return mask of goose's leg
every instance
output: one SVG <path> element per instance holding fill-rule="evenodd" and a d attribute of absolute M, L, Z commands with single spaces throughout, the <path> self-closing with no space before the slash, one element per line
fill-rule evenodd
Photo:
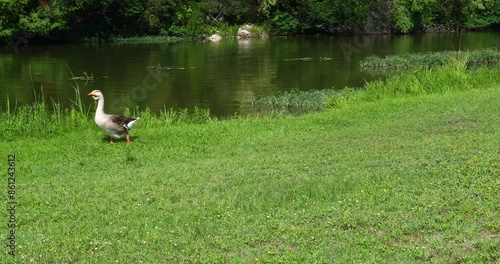
<path fill-rule="evenodd" d="M 130 143 L 130 137 L 128 133 L 127 133 L 126 137 L 127 143 Z"/>
<path fill-rule="evenodd" d="M 110 144 L 114 144 L 113 138 L 111 136 L 110 139 Z"/>

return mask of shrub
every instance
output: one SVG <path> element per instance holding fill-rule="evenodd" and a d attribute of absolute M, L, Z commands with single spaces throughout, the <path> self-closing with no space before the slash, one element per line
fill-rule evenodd
<path fill-rule="evenodd" d="M 289 35 L 297 33 L 299 30 L 299 20 L 287 12 L 277 11 L 274 17 L 273 17 L 271 25 L 272 29 L 271 29 L 273 34 L 276 35 Z"/>

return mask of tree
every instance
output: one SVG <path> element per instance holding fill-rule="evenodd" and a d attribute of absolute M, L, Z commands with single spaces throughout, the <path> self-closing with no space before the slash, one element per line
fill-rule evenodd
<path fill-rule="evenodd" d="M 467 18 L 465 22 L 465 26 L 472 28 L 477 28 L 500 27 L 500 0 L 472 0 L 469 4 L 465 6 L 465 13 Z"/>
<path fill-rule="evenodd" d="M 205 0 L 200 2 L 200 7 L 202 12 L 206 13 L 206 15 L 214 17 L 219 17 L 223 16 L 223 19 L 229 23 L 234 24 L 251 23 L 258 22 L 261 17 L 259 13 L 256 13 L 256 10 L 259 10 L 259 5 L 258 1 L 250 0 L 245 0 L 241 1 L 235 0 Z"/>
<path fill-rule="evenodd" d="M 55 0 L 51 2 L 46 1 L 24 0 L 0 0 L 0 37 L 8 37 L 16 34 L 20 35 L 24 35 L 28 34 L 33 35 L 47 36 L 54 31 L 64 29 L 66 26 L 65 13 L 66 15 L 66 7 L 62 1 Z"/>

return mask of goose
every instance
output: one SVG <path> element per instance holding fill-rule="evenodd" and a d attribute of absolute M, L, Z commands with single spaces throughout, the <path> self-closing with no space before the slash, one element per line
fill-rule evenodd
<path fill-rule="evenodd" d="M 130 139 L 129 132 L 132 126 L 139 118 L 134 118 L 111 114 L 104 113 L 104 96 L 100 90 L 94 90 L 87 95 L 90 96 L 95 100 L 98 101 L 95 117 L 96 124 L 110 136 L 110 144 L 114 144 L 113 139 L 120 139 L 124 137 L 126 138 L 127 143 L 130 143 Z"/>

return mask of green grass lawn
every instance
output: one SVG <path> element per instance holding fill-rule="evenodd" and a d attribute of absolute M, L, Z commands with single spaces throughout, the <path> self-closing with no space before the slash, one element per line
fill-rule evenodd
<path fill-rule="evenodd" d="M 119 140 L 113 146 L 92 121 L 73 130 L 51 135 L 33 135 L 0 142 L 4 175 L 2 204 L 7 196 L 7 154 L 15 154 L 17 158 L 17 198 L 16 257 L 2 256 L 0 262 L 37 263 L 292 263 L 417 263 L 425 262 L 450 263 L 496 263 L 500 259 L 499 214 L 500 188 L 500 82 L 487 81 L 481 89 L 389 96 L 372 100 L 354 100 L 323 112 L 292 117 L 240 118 L 196 124 L 165 124 L 146 117 L 134 124 L 131 145 Z M 6 210 L 1 210 L 0 241 L 6 241 L 8 236 Z"/>

